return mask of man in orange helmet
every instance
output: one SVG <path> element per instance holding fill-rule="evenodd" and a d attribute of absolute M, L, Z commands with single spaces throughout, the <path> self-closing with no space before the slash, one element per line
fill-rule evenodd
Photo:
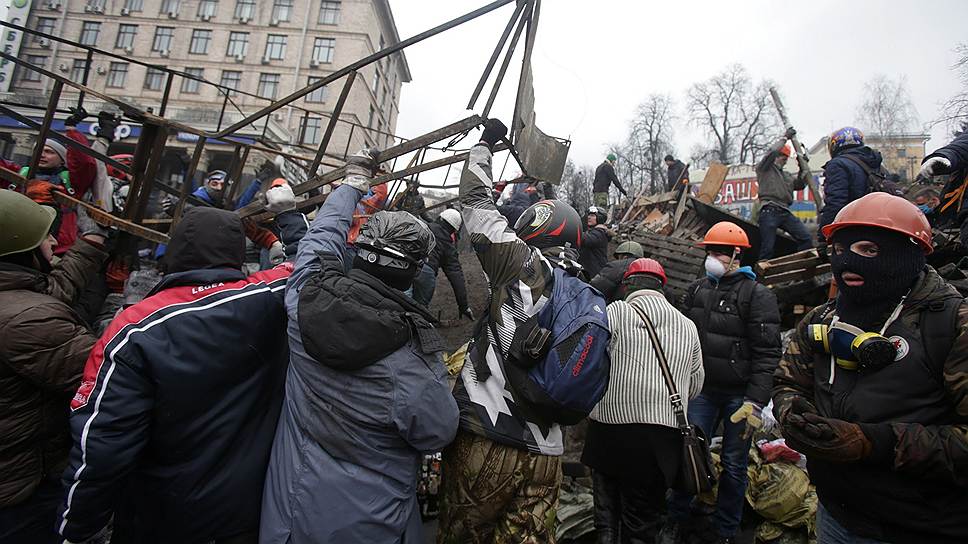
<path fill-rule="evenodd" d="M 688 406 L 688 420 L 701 428 L 707 437 L 713 437 L 721 422 L 723 426 L 722 465 L 716 509 L 713 519 L 715 530 L 722 542 L 732 542 L 739 528 L 743 511 L 747 481 L 748 452 L 753 431 L 761 426 L 761 410 L 769 402 L 773 374 L 781 354 L 779 330 L 780 319 L 775 295 L 769 289 L 755 281 L 756 275 L 749 266 L 740 266 L 740 254 L 751 247 L 746 233 L 735 223 L 721 222 L 710 228 L 701 244 L 706 250 L 706 276 L 690 286 L 679 309 L 696 324 L 701 342 L 705 380 L 701 393 Z M 677 533 L 689 516 L 692 496 L 676 493 L 670 506 L 673 522 L 669 532 Z"/>
<path fill-rule="evenodd" d="M 811 248 L 811 236 L 801 221 L 793 215 L 789 208 L 793 200 L 793 192 L 804 189 L 811 175 L 810 171 L 803 161 L 800 162 L 798 175 L 795 177 L 784 169 L 792 153 L 792 146 L 787 142 L 797 134 L 791 126 L 785 133 L 768 151 L 755 168 L 758 185 L 759 215 L 760 243 L 759 260 L 772 258 L 777 228 L 782 229 L 795 239 L 798 251 Z"/>
<path fill-rule="evenodd" d="M 773 392 L 774 410 L 787 444 L 804 454 L 821 502 L 816 522 L 819 542 L 968 543 L 968 314 L 968 303 L 924 261 L 932 250 L 930 225 L 916 206 L 901 198 L 877 191 L 846 205 L 822 233 L 831 244 L 830 265 L 839 289 L 838 298 L 808 313 L 799 324 L 776 373 Z"/>

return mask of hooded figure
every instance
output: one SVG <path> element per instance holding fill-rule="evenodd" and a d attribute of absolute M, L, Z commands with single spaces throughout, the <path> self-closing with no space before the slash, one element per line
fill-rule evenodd
<path fill-rule="evenodd" d="M 292 355 L 286 386 L 286 399 L 275 439 L 264 492 L 260 543 L 422 543 L 420 514 L 416 494 L 417 473 L 424 454 L 439 451 L 454 438 L 459 413 L 448 386 L 447 373 L 440 356 L 443 346 L 427 311 L 405 294 L 434 244 L 431 230 L 408 212 L 378 212 L 365 223 L 356 242 L 358 250 L 352 270 L 344 274 L 344 247 L 356 205 L 368 191 L 376 165 L 375 150 L 350 158 L 345 181 L 330 194 L 299 245 L 294 272 L 285 293 Z"/>
<path fill-rule="evenodd" d="M 190 208 L 175 229 L 162 265 L 164 276 L 145 299 L 121 312 L 107 329 L 89 356 L 81 385 L 71 402 L 71 427 L 74 443 L 64 481 L 68 493 L 57 526 L 62 537 L 77 543 L 97 534 L 114 517 L 114 532 L 138 542 L 206 543 L 227 540 L 250 542 L 256 539 L 265 471 L 283 396 L 288 350 L 283 292 L 291 268 L 285 265 L 246 277 L 241 270 L 245 246 L 242 222 L 233 212 L 206 207 Z"/>

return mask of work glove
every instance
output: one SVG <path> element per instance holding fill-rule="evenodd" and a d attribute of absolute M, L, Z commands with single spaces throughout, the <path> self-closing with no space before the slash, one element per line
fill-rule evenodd
<path fill-rule="evenodd" d="M 72 112 L 65 120 L 63 124 L 67 127 L 75 127 L 82 121 L 89 116 L 89 115 L 83 107 L 72 107 L 68 109 Z"/>
<path fill-rule="evenodd" d="M 494 118 L 485 121 L 483 130 L 480 141 L 487 144 L 488 148 L 493 150 L 494 146 L 506 136 L 508 130 L 505 124 L 498 119 Z"/>
<path fill-rule="evenodd" d="M 260 166 L 256 173 L 256 179 L 260 180 L 270 180 L 278 176 L 276 175 L 279 170 L 274 162 L 266 160 Z"/>
<path fill-rule="evenodd" d="M 941 157 L 930 157 L 921 165 L 920 172 L 920 176 L 933 176 L 948 173 L 951 166 L 950 162 L 947 158 Z"/>
<path fill-rule="evenodd" d="M 861 461 L 872 462 L 889 462 L 893 460 L 893 452 L 896 439 L 889 424 L 858 424 L 820 416 L 814 413 L 808 412 L 802 415 L 792 414 L 788 417 L 783 432 L 789 446 L 810 458 L 835 463 L 845 463 Z"/>
<path fill-rule="evenodd" d="M 792 126 L 788 128 L 787 128 L 784 134 L 784 137 L 789 140 L 795 137 L 797 133 L 797 132 Z"/>
<path fill-rule="evenodd" d="M 66 192 L 63 186 L 53 184 L 44 180 L 35 179 L 28 181 L 26 188 L 26 194 L 30 199 L 39 204 L 57 207 L 57 204 L 53 197 L 54 192 Z"/>
<path fill-rule="evenodd" d="M 735 424 L 741 422 L 745 422 L 745 426 L 742 436 L 744 440 L 750 439 L 755 431 L 760 429 L 763 425 L 762 414 L 763 407 L 757 403 L 750 400 L 745 400 L 742 406 L 730 416 L 730 421 Z"/>
<path fill-rule="evenodd" d="M 353 156 L 349 157 L 345 165 L 346 175 L 342 184 L 350 185 L 365 194 L 370 191 L 370 185 L 379 165 L 380 150 L 376 148 L 370 148 L 361 150 Z"/>
<path fill-rule="evenodd" d="M 165 213 L 170 216 L 173 216 L 175 211 L 176 205 L 176 201 L 170 196 L 166 196 L 161 203 L 162 208 Z"/>
<path fill-rule="evenodd" d="M 280 241 L 276 241 L 268 248 L 269 260 L 272 266 L 276 266 L 284 262 L 286 257 L 284 245 Z"/>
<path fill-rule="evenodd" d="M 287 184 L 270 188 L 266 193 L 267 209 L 275 213 L 279 213 L 295 209 L 296 204 L 295 197 L 292 187 Z"/>
<path fill-rule="evenodd" d="M 460 318 L 467 317 L 472 323 L 476 319 L 474 314 L 472 310 L 468 307 L 461 309 L 460 312 Z"/>
<path fill-rule="evenodd" d="M 120 119 L 112 113 L 103 109 L 98 115 L 98 135 L 109 142 L 113 142 L 115 139 L 115 133 L 120 123 Z"/>

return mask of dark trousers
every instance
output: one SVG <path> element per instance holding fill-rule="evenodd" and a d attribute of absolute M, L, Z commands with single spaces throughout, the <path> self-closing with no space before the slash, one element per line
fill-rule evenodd
<path fill-rule="evenodd" d="M 425 264 L 420 271 L 418 271 L 413 281 L 412 287 L 413 291 L 412 297 L 414 301 L 428 308 L 435 292 L 436 282 L 436 273 L 431 267 Z"/>
<path fill-rule="evenodd" d="M 666 488 L 663 482 L 654 482 L 647 484 L 625 478 L 609 476 L 596 471 L 593 475 L 594 513 L 594 522 L 599 544 L 653 544 L 663 524 Z"/>
<path fill-rule="evenodd" d="M 710 439 L 721 421 L 724 429 L 721 455 L 722 471 L 720 475 L 716 509 L 714 520 L 718 533 L 724 537 L 732 537 L 737 533 L 742 518 L 747 482 L 748 451 L 751 444 L 751 438 L 743 439 L 742 434 L 746 423 L 731 423 L 729 417 L 743 405 L 744 395 L 728 395 L 704 392 L 688 402 L 688 418 L 691 423 L 699 426 Z M 693 496 L 676 491 L 669 506 L 671 516 L 676 520 L 682 522 L 688 519 Z"/>
<path fill-rule="evenodd" d="M 58 508 L 64 496 L 59 473 L 50 473 L 43 479 L 30 497 L 22 503 L 0 509 L 0 544 L 60 544 L 63 540 L 55 530 Z"/>
<path fill-rule="evenodd" d="M 797 244 L 797 252 L 811 248 L 812 242 L 809 233 L 803 223 L 786 208 L 769 204 L 764 204 L 759 213 L 760 249 L 759 260 L 769 259 L 773 257 L 777 228 L 782 229 L 793 238 Z"/>

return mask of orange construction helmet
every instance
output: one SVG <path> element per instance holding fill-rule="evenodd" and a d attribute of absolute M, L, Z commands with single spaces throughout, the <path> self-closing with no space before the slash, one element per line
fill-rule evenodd
<path fill-rule="evenodd" d="M 848 204 L 838 212 L 833 222 L 823 227 L 822 232 L 825 238 L 830 240 L 834 233 L 841 229 L 854 226 L 862 226 L 879 227 L 911 237 L 928 255 L 933 251 L 931 227 L 925 215 L 912 203 L 903 198 L 882 192 L 873 192 Z"/>
<path fill-rule="evenodd" d="M 751 246 L 747 235 L 743 229 L 734 223 L 726 221 L 722 221 L 712 226 L 707 232 L 703 240 L 696 245 L 703 247 L 713 245 L 730 246 L 742 248 L 750 248 Z"/>
<path fill-rule="evenodd" d="M 793 148 L 792 144 L 788 141 L 784 146 L 779 149 L 779 153 L 789 158 L 792 154 Z"/>
<path fill-rule="evenodd" d="M 270 184 L 270 189 L 276 187 L 280 186 L 285 185 L 288 183 L 284 178 L 274 178 Z"/>

